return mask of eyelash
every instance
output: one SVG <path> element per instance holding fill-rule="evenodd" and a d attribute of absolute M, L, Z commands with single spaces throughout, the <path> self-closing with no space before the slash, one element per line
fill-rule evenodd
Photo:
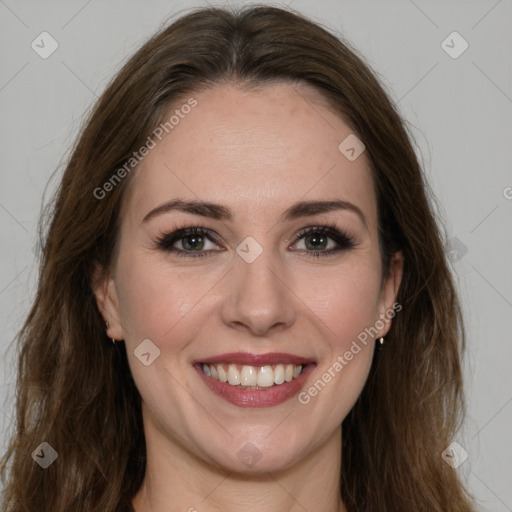
<path fill-rule="evenodd" d="M 209 250 L 200 252 L 182 250 L 172 247 L 174 243 L 182 239 L 196 235 L 204 236 L 214 243 L 219 243 L 216 236 L 214 236 L 210 230 L 198 225 L 189 225 L 186 227 L 175 227 L 171 232 L 164 234 L 157 238 L 155 248 L 168 253 L 175 253 L 177 256 L 185 258 L 194 258 L 207 257 L 209 252 L 218 252 Z M 336 242 L 340 247 L 336 249 L 331 249 L 327 251 L 312 251 L 305 250 L 309 257 L 328 257 L 333 256 L 345 250 L 353 248 L 357 245 L 353 237 L 346 233 L 339 230 L 335 222 L 319 226 L 310 226 L 303 229 L 296 235 L 296 243 L 307 235 L 318 234 L 327 236 Z"/>

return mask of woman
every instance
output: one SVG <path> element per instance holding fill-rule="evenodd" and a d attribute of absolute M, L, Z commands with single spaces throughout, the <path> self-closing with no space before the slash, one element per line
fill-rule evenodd
<path fill-rule="evenodd" d="M 460 360 L 464 347 L 464 327 L 430 194 L 402 121 L 377 79 L 350 46 L 297 13 L 260 5 L 235 12 L 217 8 L 199 9 L 177 20 L 152 38 L 123 67 L 95 106 L 73 151 L 55 199 L 43 245 L 39 285 L 35 302 L 19 337 L 21 351 L 17 389 L 17 428 L 2 463 L 6 511 L 116 511 L 321 510 L 325 512 L 473 511 L 471 499 L 454 471 L 441 457 L 462 422 L 464 407 Z"/>

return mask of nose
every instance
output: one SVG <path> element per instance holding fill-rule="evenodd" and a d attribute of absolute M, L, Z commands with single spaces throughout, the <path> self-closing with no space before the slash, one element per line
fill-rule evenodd
<path fill-rule="evenodd" d="M 256 260 L 249 264 L 236 254 L 233 269 L 229 274 L 226 299 L 222 309 L 222 319 L 224 323 L 232 328 L 250 331 L 253 335 L 260 336 L 267 335 L 270 331 L 287 329 L 294 323 L 297 313 L 297 298 L 292 289 L 290 281 L 290 272 L 285 263 L 276 261 L 271 252 L 264 250 Z"/>

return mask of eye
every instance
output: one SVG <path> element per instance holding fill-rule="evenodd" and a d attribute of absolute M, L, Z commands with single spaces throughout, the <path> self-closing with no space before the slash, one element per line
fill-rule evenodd
<path fill-rule="evenodd" d="M 181 257 L 204 257 L 208 255 L 205 252 L 214 252 L 205 247 L 208 243 L 215 242 L 215 236 L 208 230 L 199 226 L 193 226 L 186 228 L 178 229 L 160 237 L 157 243 L 157 248 L 166 252 L 173 253 Z"/>
<path fill-rule="evenodd" d="M 353 237 L 339 230 L 335 224 L 325 226 L 314 226 L 303 229 L 297 236 L 299 242 L 304 242 L 305 249 L 300 249 L 306 251 L 306 255 L 314 257 L 327 256 L 333 256 L 341 252 L 354 247 L 357 245 Z"/>
<path fill-rule="evenodd" d="M 189 258 L 207 257 L 211 252 L 221 252 L 217 249 L 208 248 L 208 243 L 219 246 L 218 238 L 213 232 L 201 226 L 190 226 L 176 229 L 169 233 L 161 235 L 156 242 L 156 248 L 165 252 L 174 254 L 180 257 Z M 356 246 L 354 238 L 338 229 L 335 224 L 320 226 L 312 226 L 302 229 L 294 238 L 298 241 L 292 246 L 294 251 L 304 251 L 308 257 L 333 256 Z M 304 248 L 296 248 L 303 241 Z"/>

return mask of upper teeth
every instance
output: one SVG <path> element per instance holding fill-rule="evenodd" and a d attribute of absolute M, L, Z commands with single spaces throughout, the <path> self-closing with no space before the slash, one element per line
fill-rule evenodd
<path fill-rule="evenodd" d="M 284 364 L 278 364 L 273 367 L 269 365 L 258 367 L 244 365 L 240 367 L 234 364 L 227 365 L 227 372 L 224 364 L 202 364 L 203 371 L 206 375 L 222 382 L 226 382 L 234 386 L 247 386 L 270 387 L 275 384 L 279 385 L 285 382 L 289 382 L 300 375 L 302 371 L 302 365 Z"/>

